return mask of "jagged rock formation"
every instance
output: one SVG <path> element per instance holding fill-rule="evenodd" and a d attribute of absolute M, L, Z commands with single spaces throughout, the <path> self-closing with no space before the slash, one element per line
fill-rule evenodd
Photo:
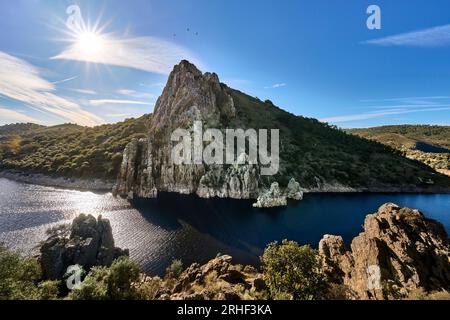
<path fill-rule="evenodd" d="M 351 251 L 346 251 L 342 237 L 329 235 L 325 235 L 319 244 L 319 252 L 325 262 L 325 270 L 331 281 L 347 286 L 355 297 L 361 299 L 375 299 L 398 298 L 407 296 L 409 292 L 419 288 L 429 291 L 438 290 L 450 290 L 450 243 L 444 228 L 439 222 L 426 218 L 420 211 L 407 208 L 402 208 L 389 202 L 380 207 L 377 213 L 368 215 L 364 223 L 364 231 L 351 242 Z"/>
<path fill-rule="evenodd" d="M 298 200 L 302 200 L 303 196 L 303 192 L 301 191 L 300 184 L 296 182 L 294 178 L 291 178 L 286 189 L 282 192 L 277 182 L 272 183 L 270 189 L 264 192 L 257 198 L 257 202 L 253 204 L 253 207 L 260 208 L 269 208 L 273 207 L 286 206 L 288 199 Z"/>
<path fill-rule="evenodd" d="M 150 126 L 148 139 L 134 140 L 126 147 L 117 183 L 113 190 L 114 194 L 131 199 L 135 197 L 152 198 L 156 197 L 158 192 L 175 192 L 185 194 L 195 193 L 199 196 L 205 198 L 216 197 L 240 199 L 255 199 L 260 195 L 261 179 L 258 165 L 245 163 L 235 165 L 173 164 L 171 160 L 172 144 L 170 138 L 173 131 L 178 128 L 192 128 L 194 121 L 202 121 L 204 129 L 211 128 L 219 128 L 224 129 L 227 122 L 236 116 L 234 102 L 225 85 L 220 83 L 217 75 L 213 73 L 202 74 L 195 66 L 186 61 L 182 61 L 173 71 L 170 75 L 166 86 L 161 96 L 157 101 Z M 297 191 L 293 191 L 292 198 L 300 198 Z M 240 158 L 247 159 L 247 155 L 243 153 Z"/>
<path fill-rule="evenodd" d="M 97 220 L 91 215 L 86 215 L 82 214 L 73 220 L 71 226 L 63 226 L 49 231 L 50 237 L 41 244 L 39 258 L 44 277 L 48 279 L 58 279 L 62 277 L 69 266 L 77 264 L 83 266 L 86 270 L 94 266 L 110 266 L 117 257 L 124 255 L 128 255 L 128 251 L 115 247 L 110 221 L 99 216 Z"/>
<path fill-rule="evenodd" d="M 262 208 L 267 208 L 274 207 L 283 206 L 287 205 L 287 200 L 286 196 L 282 193 L 277 182 L 273 182 L 269 190 L 258 197 L 257 202 L 253 204 L 253 207 Z"/>
<path fill-rule="evenodd" d="M 303 192 L 301 191 L 300 184 L 293 178 L 292 177 L 288 184 L 287 188 L 285 192 L 288 199 L 298 200 L 302 200 L 303 196 Z"/>
<path fill-rule="evenodd" d="M 169 300 L 239 300 L 258 299 L 258 293 L 265 291 L 267 287 L 261 273 L 251 266 L 239 267 L 231 263 L 232 257 L 227 255 L 223 255 L 215 258 L 203 265 L 195 263 L 186 269 L 179 277 L 163 283 L 158 277 L 151 277 L 143 275 L 138 287 L 153 283 L 158 283 L 159 288 L 155 295 L 154 299 Z"/>

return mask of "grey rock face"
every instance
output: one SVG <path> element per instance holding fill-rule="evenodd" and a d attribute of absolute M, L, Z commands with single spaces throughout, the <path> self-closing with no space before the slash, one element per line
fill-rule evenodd
<path fill-rule="evenodd" d="M 130 199 L 135 197 L 146 198 L 155 198 L 159 192 L 174 192 L 184 194 L 196 194 L 200 197 L 207 198 L 215 197 L 241 199 L 257 199 L 261 193 L 262 185 L 259 165 L 247 164 L 247 160 L 235 165 L 208 165 L 203 162 L 199 164 L 172 164 L 172 145 L 171 136 L 174 130 L 181 128 L 188 130 L 192 128 L 195 121 L 202 121 L 203 129 L 214 128 L 224 131 L 227 121 L 236 117 L 236 111 L 234 102 L 225 85 L 220 83 L 218 76 L 212 72 L 203 74 L 193 65 L 186 61 L 182 61 L 179 65 L 175 66 L 161 95 L 156 104 L 153 116 L 149 128 L 149 139 L 134 140 L 125 148 L 122 163 L 116 185 L 113 189 L 113 194 Z M 266 196 L 262 195 L 263 206 L 273 206 L 286 205 L 286 198 L 299 200 L 303 197 L 299 185 L 295 180 L 291 180 L 286 191 L 286 195 L 275 196 L 269 192 Z M 248 159 L 247 154 L 243 153 L 239 156 L 240 161 Z"/>
<path fill-rule="evenodd" d="M 319 242 L 319 252 L 325 262 L 325 271 L 333 282 L 346 285 L 359 299 L 380 299 L 406 297 L 410 291 L 420 288 L 429 291 L 450 290 L 450 246 L 448 237 L 443 226 L 439 222 L 426 218 L 420 211 L 399 207 L 391 202 L 380 207 L 377 213 L 368 215 L 365 220 L 364 231 L 351 242 L 351 251 L 346 251 L 341 237 L 327 235 Z"/>
<path fill-rule="evenodd" d="M 285 191 L 286 195 L 287 198 L 297 200 L 302 200 L 303 196 L 303 192 L 301 191 L 300 184 L 293 178 L 291 178 Z"/>
<path fill-rule="evenodd" d="M 175 192 L 185 194 L 195 193 L 199 196 L 204 198 L 217 197 L 227 197 L 239 199 L 257 198 L 259 190 L 259 167 L 252 165 L 224 166 L 199 164 L 174 165 L 171 161 L 172 143 L 170 139 L 172 132 L 178 128 L 192 128 L 194 121 L 202 121 L 204 128 L 222 128 L 224 119 L 234 118 L 236 112 L 233 100 L 219 80 L 217 75 L 213 73 L 202 74 L 195 66 L 186 61 L 183 61 L 175 67 L 161 96 L 156 104 L 149 131 L 149 140 L 134 140 L 126 147 L 117 183 L 113 189 L 114 194 L 131 199 L 135 197 L 150 198 L 156 197 L 158 192 Z"/>
<path fill-rule="evenodd" d="M 253 204 L 253 207 L 262 208 L 268 208 L 282 206 L 286 206 L 287 204 L 287 200 L 286 196 L 282 193 L 277 182 L 273 182 L 271 186 L 269 191 L 266 192 L 259 196 L 256 203 Z"/>
<path fill-rule="evenodd" d="M 62 277 L 69 266 L 78 264 L 88 269 L 94 266 L 110 266 L 114 260 L 120 256 L 128 255 L 128 251 L 115 247 L 110 221 L 99 216 L 97 220 L 91 215 L 85 215 L 83 214 L 74 219 L 71 226 L 52 231 L 50 237 L 40 246 L 40 261 L 44 277 L 48 279 L 58 279 Z"/>

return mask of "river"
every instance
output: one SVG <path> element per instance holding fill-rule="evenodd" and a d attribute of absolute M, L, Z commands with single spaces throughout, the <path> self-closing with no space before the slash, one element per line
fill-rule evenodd
<path fill-rule="evenodd" d="M 200 199 L 194 196 L 170 194 L 161 194 L 157 199 L 136 201 L 132 203 L 122 199 L 116 199 L 109 193 L 97 193 L 31 185 L 0 178 L 0 242 L 10 248 L 25 254 L 34 254 L 36 245 L 45 238 L 45 230 L 57 224 L 68 223 L 80 213 L 88 213 L 96 216 L 100 215 L 110 219 L 117 246 L 130 249 L 131 258 L 140 264 L 144 271 L 154 274 L 161 274 L 173 259 L 180 259 L 187 265 L 193 262 L 204 262 L 214 257 L 219 253 L 232 255 L 235 263 L 250 264 L 257 264 L 262 251 L 269 242 L 286 238 L 317 247 L 318 242 L 324 234 L 335 234 L 342 235 L 347 244 L 361 231 L 364 218 L 368 213 L 373 213 L 381 204 L 388 202 L 419 209 L 428 216 L 443 223 L 447 231 L 450 232 L 450 194 L 367 194 L 363 193 L 343 194 L 306 194 L 303 201 L 291 203 L 286 207 L 267 210 L 253 208 L 250 201 L 223 199 Z"/>

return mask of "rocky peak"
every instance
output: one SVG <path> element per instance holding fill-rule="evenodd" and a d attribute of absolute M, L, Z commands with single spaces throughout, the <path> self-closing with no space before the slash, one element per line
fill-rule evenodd
<path fill-rule="evenodd" d="M 192 124 L 193 120 L 202 120 L 213 126 L 218 126 L 222 116 L 234 116 L 235 113 L 233 100 L 230 95 L 226 92 L 225 86 L 220 83 L 218 76 L 214 73 L 207 73 L 203 74 L 196 66 L 186 60 L 182 60 L 179 64 L 175 66 L 169 77 L 162 94 L 156 103 L 150 131 L 156 133 L 164 129 L 168 129 L 172 130 L 177 127 L 186 127 Z"/>

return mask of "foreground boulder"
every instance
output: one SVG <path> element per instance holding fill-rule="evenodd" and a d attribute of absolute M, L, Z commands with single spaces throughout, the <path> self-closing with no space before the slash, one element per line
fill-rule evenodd
<path fill-rule="evenodd" d="M 324 270 L 327 274 L 331 282 L 342 284 L 349 288 L 353 297 L 359 299 L 393 299 L 406 297 L 415 290 L 422 289 L 428 292 L 445 290 L 450 291 L 450 248 L 448 236 L 442 224 L 438 222 L 427 218 L 420 211 L 407 208 L 402 208 L 390 202 L 380 207 L 376 213 L 367 216 L 364 223 L 364 231 L 351 242 L 351 251 L 346 251 L 342 237 L 338 236 L 325 235 L 319 244 L 319 253 L 324 259 L 325 265 Z"/>
<path fill-rule="evenodd" d="M 115 247 L 110 221 L 99 216 L 97 219 L 91 215 L 85 215 L 83 214 L 74 219 L 70 226 L 64 226 L 58 227 L 49 231 L 50 237 L 43 242 L 40 248 L 40 262 L 44 277 L 48 279 L 57 279 L 62 277 L 69 266 L 78 264 L 88 269 L 94 266 L 110 266 L 114 260 L 120 256 L 129 255 L 128 251 Z"/>

